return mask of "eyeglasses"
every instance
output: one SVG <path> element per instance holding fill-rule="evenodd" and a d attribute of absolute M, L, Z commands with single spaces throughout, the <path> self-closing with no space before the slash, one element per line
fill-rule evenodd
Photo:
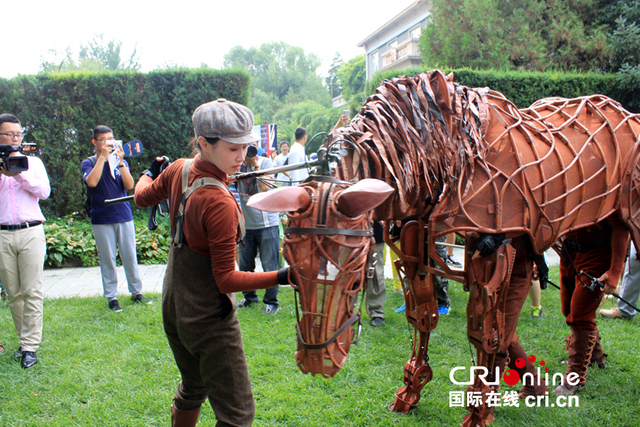
<path fill-rule="evenodd" d="M 102 139 L 96 139 L 96 141 L 104 143 L 105 142 L 109 140 L 114 140 L 114 138 L 108 138 L 110 139 L 104 138 L 100 138 Z"/>
<path fill-rule="evenodd" d="M 0 133 L 0 135 L 4 135 L 10 138 L 11 139 L 17 138 L 18 140 L 22 140 L 24 136 L 24 134 L 20 133 L 15 133 L 9 132 L 7 133 Z"/>

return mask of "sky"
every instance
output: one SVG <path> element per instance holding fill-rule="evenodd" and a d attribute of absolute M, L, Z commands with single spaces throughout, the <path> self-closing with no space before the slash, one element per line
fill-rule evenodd
<path fill-rule="evenodd" d="M 21 74 L 36 74 L 43 59 L 53 60 L 50 50 L 56 50 L 62 54 L 69 47 L 76 59 L 80 45 L 87 45 L 96 35 L 103 34 L 105 41 L 114 40 L 122 42 L 121 58 L 128 58 L 135 46 L 142 73 L 170 64 L 195 68 L 203 64 L 219 69 L 223 63 L 223 57 L 232 47 L 239 45 L 246 49 L 259 46 L 264 43 L 282 41 L 290 45 L 302 47 L 306 54 L 315 53 L 323 62 L 317 73 L 325 76 L 337 51 L 345 61 L 365 52 L 358 44 L 368 36 L 411 4 L 413 0 L 384 1 L 330 0 L 311 1 L 307 0 L 199 0 L 163 1 L 115 0 L 104 2 L 88 0 L 25 0 L 2 5 L 2 31 L 4 40 L 0 62 L 0 77 L 11 78 Z"/>

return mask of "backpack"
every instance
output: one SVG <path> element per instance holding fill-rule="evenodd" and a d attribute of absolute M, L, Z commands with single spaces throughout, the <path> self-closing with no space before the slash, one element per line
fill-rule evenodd
<path fill-rule="evenodd" d="M 90 213 L 92 208 L 91 201 L 91 197 L 90 188 L 83 179 L 84 187 L 85 192 L 86 190 L 86 199 L 84 203 L 84 207 L 87 217 L 91 217 Z M 92 166 L 95 166 L 97 160 L 96 156 L 91 156 L 86 159 L 91 160 Z"/>

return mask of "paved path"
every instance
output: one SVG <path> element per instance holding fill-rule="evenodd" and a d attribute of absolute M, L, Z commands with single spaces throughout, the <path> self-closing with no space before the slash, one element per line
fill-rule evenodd
<path fill-rule="evenodd" d="M 100 267 L 75 267 L 73 268 L 50 269 L 44 270 L 44 282 L 43 287 L 45 298 L 90 297 L 103 295 Z M 143 294 L 161 293 L 166 265 L 139 265 L 143 286 Z M 118 293 L 121 297 L 129 295 L 126 279 L 123 267 L 117 267 L 117 273 L 119 281 L 118 288 Z M 559 258 L 552 249 L 545 253 L 548 265 L 559 265 Z M 385 265 L 385 277 L 392 277 L 392 268 L 388 253 Z M 463 249 L 455 248 L 454 257 L 459 261 L 463 260 Z M 260 269 L 258 261 L 258 270 Z"/>
<path fill-rule="evenodd" d="M 75 267 L 72 268 L 48 269 L 44 271 L 43 291 L 46 298 L 61 298 L 78 296 L 83 297 L 103 296 L 103 291 L 100 267 Z M 161 293 L 163 280 L 166 267 L 165 265 L 139 265 L 139 270 L 143 285 L 143 294 L 154 293 Z M 124 267 L 117 267 L 118 285 L 118 294 L 122 296 L 126 295 L 130 295 L 127 284 Z"/>

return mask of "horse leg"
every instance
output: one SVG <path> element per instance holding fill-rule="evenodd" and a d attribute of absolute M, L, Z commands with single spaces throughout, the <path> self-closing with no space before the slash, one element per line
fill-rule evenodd
<path fill-rule="evenodd" d="M 407 413 L 416 407 L 420 397 L 420 392 L 433 377 L 432 370 L 428 363 L 428 344 L 430 333 L 436 326 L 438 317 L 437 310 L 437 300 L 435 295 L 434 276 L 429 274 L 422 277 L 418 276 L 412 280 L 407 281 L 409 289 L 405 294 L 406 314 L 408 321 L 414 328 L 414 334 L 411 357 L 406 363 L 404 369 L 404 386 L 399 388 L 395 395 L 395 400 L 388 408 L 393 411 Z M 412 288 L 432 288 L 432 298 L 419 304 L 413 296 Z M 430 286 L 426 285 L 430 281 Z"/>
<path fill-rule="evenodd" d="M 509 282 L 515 258 L 515 251 L 510 244 L 501 246 L 495 253 L 487 257 L 472 257 L 475 246 L 475 238 L 468 232 L 466 254 L 466 278 L 465 289 L 470 291 L 469 301 L 467 307 L 467 332 L 469 341 L 474 345 L 477 351 L 477 365 L 485 368 L 484 375 L 477 374 L 474 383 L 467 389 L 467 409 L 471 412 L 464 417 L 462 427 L 483 427 L 493 420 L 493 408 L 496 402 L 501 372 L 508 359 L 507 350 L 509 344 L 505 338 L 505 314 Z"/>
<path fill-rule="evenodd" d="M 395 395 L 395 400 L 388 408 L 393 411 L 407 413 L 416 407 L 420 397 L 420 392 L 432 378 L 432 371 L 428 363 L 428 342 L 431 331 L 436 327 L 438 319 L 436 290 L 435 285 L 435 276 L 418 270 L 416 261 L 419 254 L 419 245 L 423 244 L 420 240 L 417 230 L 424 225 L 412 220 L 404 226 L 401 236 L 402 258 L 396 261 L 396 266 L 400 277 L 404 284 L 405 296 L 406 316 L 408 321 L 415 329 L 411 356 L 405 365 L 404 372 L 404 380 L 405 386 L 399 388 Z"/>

